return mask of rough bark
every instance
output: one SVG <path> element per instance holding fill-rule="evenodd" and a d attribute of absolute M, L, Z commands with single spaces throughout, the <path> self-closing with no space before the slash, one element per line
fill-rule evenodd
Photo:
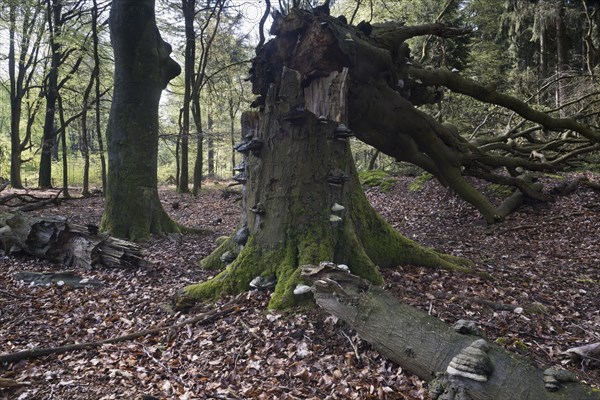
<path fill-rule="evenodd" d="M 250 72 L 254 92 L 259 96 L 254 105 L 263 107 L 269 86 L 273 82 L 277 82 L 284 66 L 295 69 L 301 74 L 304 87 L 335 72 L 348 71 L 347 86 L 350 94 L 348 101 L 348 124 L 357 138 L 399 160 L 412 163 L 431 173 L 444 185 L 449 187 L 480 211 L 486 220 L 491 223 L 501 219 L 502 215 L 495 206 L 466 180 L 465 176 L 479 177 L 494 182 L 514 186 L 527 196 L 540 200 L 550 200 L 549 196 L 516 177 L 508 177 L 497 170 L 504 167 L 512 175 L 518 167 L 534 171 L 549 171 L 555 169 L 558 164 L 505 156 L 483 150 L 468 142 L 459 135 L 457 130 L 440 123 L 414 106 L 438 101 L 442 93 L 439 87 L 444 86 L 482 101 L 500 105 L 515 111 L 525 118 L 539 123 L 549 130 L 574 130 L 594 143 L 600 141 L 600 133 L 594 128 L 569 118 L 554 118 L 546 113 L 534 110 L 518 99 L 496 92 L 492 86 L 481 85 L 450 71 L 423 69 L 410 59 L 410 50 L 404 41 L 413 36 L 430 34 L 448 36 L 464 34 L 468 30 L 451 28 L 438 24 L 409 27 L 399 24 L 374 25 L 372 29 L 358 28 L 326 15 L 294 9 L 286 17 L 276 13 L 271 33 L 277 37 L 263 46 L 254 61 Z"/>
<path fill-rule="evenodd" d="M 130 0 L 118 0 L 113 2 L 109 20 L 115 60 L 114 91 L 108 129 L 108 167 L 105 210 L 101 227 L 113 235 L 134 240 L 144 240 L 154 233 L 180 231 L 181 227 L 172 221 L 163 209 L 158 197 L 157 184 L 158 118 L 158 109 L 161 92 L 170 80 L 180 73 L 180 66 L 169 57 L 172 48 L 163 41 L 156 26 L 153 0 L 136 1 Z"/>
<path fill-rule="evenodd" d="M 88 270 L 99 264 L 111 267 L 137 267 L 151 265 L 143 259 L 141 248 L 133 243 L 121 240 L 98 232 L 98 227 L 90 226 L 84 226 L 68 222 L 65 218 L 52 218 L 34 217 L 18 213 L 0 213 L 0 242 L 3 248 L 13 252 L 21 251 L 31 255 L 65 265 L 68 268 L 82 268 Z"/>
<path fill-rule="evenodd" d="M 97 0 L 93 0 L 92 15 L 91 25 L 92 31 L 92 42 L 94 63 L 94 67 L 92 73 L 94 75 L 95 87 L 95 95 L 96 99 L 95 106 L 95 130 L 97 134 L 98 146 L 101 168 L 102 190 L 105 191 L 107 186 L 106 183 L 107 178 L 106 163 L 102 133 L 100 105 L 101 92 L 100 87 L 100 58 L 99 49 L 98 26 L 98 20 L 99 12 Z"/>
<path fill-rule="evenodd" d="M 477 380 L 448 373 L 449 364 L 459 353 L 464 354 L 474 347 L 474 342 L 482 338 L 473 334 L 461 334 L 436 318 L 402 303 L 386 291 L 355 276 L 332 267 L 320 268 L 305 266 L 302 273 L 314 282 L 313 291 L 317 304 L 355 329 L 361 338 L 369 342 L 385 356 L 400 365 L 402 369 L 431 382 L 429 386 L 430 393 L 434 399 L 489 400 L 543 400 L 574 399 L 583 400 L 600 399 L 600 392 L 585 385 L 570 381 L 573 377 L 564 370 L 558 374 L 538 368 L 525 358 L 509 352 L 491 343 L 487 343 L 487 350 L 481 355 L 481 369 L 475 373 Z M 545 375 L 551 374 L 558 377 L 552 392 L 546 389 Z"/>
<path fill-rule="evenodd" d="M 276 279 L 277 285 L 269 307 L 281 308 L 295 304 L 293 289 L 301 281 L 298 266 L 328 260 L 346 264 L 356 274 L 376 283 L 383 282 L 376 266 L 384 267 L 402 264 L 413 264 L 456 269 L 467 271 L 465 260 L 440 254 L 430 249 L 423 248 L 396 232 L 372 209 L 361 188 L 350 151 L 348 139 L 340 124 L 346 117 L 345 74 L 335 74 L 303 91 L 301 87 L 301 74 L 285 67 L 281 81 L 269 90 L 264 111 L 257 114 L 245 114 L 242 123 L 245 139 L 237 148 L 244 156 L 244 165 L 236 179 L 244 184 L 241 221 L 238 231 L 201 263 L 204 268 L 226 269 L 210 281 L 186 287 L 180 302 L 184 304 L 189 300 L 217 296 L 224 292 L 231 293 L 245 291 L 252 280 L 259 276 Z M 321 101 L 327 93 L 337 93 L 326 102 Z"/>
<path fill-rule="evenodd" d="M 50 57 L 50 65 L 45 88 L 46 109 L 41 149 L 39 172 L 39 188 L 52 188 L 52 150 L 56 143 L 56 128 L 55 123 L 56 105 L 58 94 L 58 70 L 62 57 L 60 39 L 62 20 L 61 16 L 62 12 L 62 5 L 61 0 L 48 1 L 48 17 Z"/>
<path fill-rule="evenodd" d="M 11 141 L 10 154 L 10 178 L 13 188 L 23 188 L 21 177 L 21 165 L 23 161 L 21 157 L 23 151 L 30 140 L 31 130 L 27 130 L 25 137 L 21 140 L 20 126 L 22 110 L 22 101 L 27 91 L 31 90 L 32 81 L 37 63 L 40 47 L 41 33 L 45 26 L 40 17 L 43 6 L 39 5 L 34 7 L 23 7 L 23 14 L 20 35 L 20 45 L 17 46 L 16 36 L 17 32 L 17 14 L 19 8 L 17 2 L 9 2 L 9 43 L 8 66 L 10 85 L 10 135 Z"/>

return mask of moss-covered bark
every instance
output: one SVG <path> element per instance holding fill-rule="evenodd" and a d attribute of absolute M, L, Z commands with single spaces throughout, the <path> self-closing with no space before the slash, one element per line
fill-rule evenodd
<path fill-rule="evenodd" d="M 116 236 L 137 240 L 146 239 L 152 233 L 180 231 L 181 227 L 172 221 L 162 208 L 157 191 L 158 109 L 161 92 L 169 81 L 180 73 L 180 67 L 169 56 L 171 49 L 161 38 L 155 23 L 153 0 L 134 1 L 130 0 L 115 0 L 111 8 L 110 21 L 111 37 L 115 58 L 114 92 L 107 135 L 108 141 L 108 167 L 105 210 L 101 228 Z"/>
<path fill-rule="evenodd" d="M 399 234 L 374 211 L 363 193 L 350 151 L 348 138 L 339 135 L 340 123 L 311 113 L 301 87 L 301 75 L 286 68 L 280 85 L 269 90 L 266 107 L 260 116 L 258 125 L 246 142 L 260 143 L 260 151 L 248 151 L 245 157 L 246 184 L 243 193 L 241 229 L 247 228 L 249 235 L 246 243 L 235 234 L 200 264 L 205 268 L 216 269 L 225 267 L 227 256 L 236 257 L 224 270 L 211 280 L 186 287 L 182 297 L 184 301 L 218 296 L 222 293 L 234 293 L 247 290 L 250 281 L 258 276 L 277 278 L 277 284 L 269 307 L 280 308 L 295 304 L 293 289 L 302 279 L 299 273 L 299 266 L 327 261 L 346 264 L 353 273 L 377 284 L 383 283 L 378 268 L 406 263 L 465 270 L 468 262 L 424 248 Z"/>

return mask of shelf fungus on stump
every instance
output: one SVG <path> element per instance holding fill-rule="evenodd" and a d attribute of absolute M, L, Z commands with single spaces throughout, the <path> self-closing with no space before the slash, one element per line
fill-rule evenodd
<path fill-rule="evenodd" d="M 559 390 L 564 383 L 573 382 L 577 382 L 577 377 L 571 372 L 566 370 L 559 367 L 552 367 L 544 370 L 544 379 L 545 388 L 549 391 L 553 392 Z"/>
<path fill-rule="evenodd" d="M 449 375 L 462 377 L 481 382 L 486 382 L 492 370 L 492 365 L 489 357 L 487 353 L 489 349 L 487 342 L 483 339 L 478 339 L 460 351 L 450 362 L 446 371 Z"/>
<path fill-rule="evenodd" d="M 354 136 L 352 130 L 351 130 L 343 124 L 339 124 L 334 131 L 334 137 L 337 138 L 341 138 L 343 139 Z"/>
<path fill-rule="evenodd" d="M 245 184 L 247 182 L 248 178 L 247 174 L 243 172 L 236 174 L 232 179 L 241 184 Z"/>
<path fill-rule="evenodd" d="M 331 211 L 334 212 L 340 212 L 345 210 L 345 207 L 337 203 L 334 203 L 331 208 Z"/>
<path fill-rule="evenodd" d="M 337 169 L 331 171 L 328 175 L 327 180 L 330 185 L 337 186 L 341 186 L 342 184 L 350 179 L 349 175 L 344 172 L 344 171 Z"/>
<path fill-rule="evenodd" d="M 266 212 L 266 210 L 263 204 L 259 202 L 260 203 L 256 203 L 250 210 L 252 212 L 258 215 L 264 215 Z"/>
<path fill-rule="evenodd" d="M 461 319 L 455 323 L 453 327 L 454 330 L 460 334 L 469 335 L 481 336 L 481 334 L 477 326 L 474 321 L 470 321 L 462 319 Z"/>
<path fill-rule="evenodd" d="M 285 114 L 284 113 L 283 119 L 293 124 L 299 125 L 302 124 L 311 113 L 305 109 L 301 107 L 291 110 Z"/>
<path fill-rule="evenodd" d="M 261 140 L 255 139 L 250 139 L 252 140 L 242 142 L 233 147 L 235 150 L 243 154 L 247 154 L 251 152 L 255 157 L 258 157 L 263 144 Z"/>
<path fill-rule="evenodd" d="M 276 286 L 277 282 L 276 278 L 271 276 L 267 277 L 263 276 L 256 276 L 249 284 L 249 286 L 255 289 L 262 290 L 267 290 L 272 289 Z"/>
<path fill-rule="evenodd" d="M 242 161 L 242 162 L 235 166 L 234 165 L 233 171 L 236 172 L 241 172 L 245 171 L 246 165 L 244 161 Z"/>
<path fill-rule="evenodd" d="M 246 226 L 244 226 L 238 230 L 235 235 L 234 238 L 235 243 L 241 246 L 242 246 L 246 244 L 249 237 L 249 228 Z"/>
<path fill-rule="evenodd" d="M 220 260 L 226 264 L 230 264 L 232 262 L 237 258 L 237 254 L 231 251 L 227 251 L 221 255 Z"/>

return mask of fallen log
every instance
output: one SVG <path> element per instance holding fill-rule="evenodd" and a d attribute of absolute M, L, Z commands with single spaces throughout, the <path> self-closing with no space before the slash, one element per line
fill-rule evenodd
<path fill-rule="evenodd" d="M 84 288 L 91 288 L 103 286 L 103 282 L 93 279 L 84 278 L 70 271 L 52 272 L 38 272 L 22 271 L 14 274 L 15 278 L 31 285 L 46 285 L 55 284 L 59 286 L 67 286 L 75 289 Z"/>
<path fill-rule="evenodd" d="M 432 399 L 445 400 L 575 400 L 600 400 L 600 392 L 580 383 L 574 382 L 575 376 L 568 371 L 557 368 L 540 369 L 529 360 L 506 350 L 472 333 L 465 334 L 463 327 L 454 330 L 443 322 L 413 307 L 403 304 L 388 292 L 330 264 L 322 263 L 318 266 L 304 266 L 301 274 L 314 282 L 313 293 L 318 305 L 353 328 L 361 338 L 369 342 L 384 356 L 395 362 L 405 370 L 430 382 L 429 388 Z"/>
<path fill-rule="evenodd" d="M 88 270 L 97 264 L 112 267 L 136 267 L 151 266 L 150 262 L 143 259 L 142 248 L 136 244 L 107 235 L 98 232 L 98 228 L 92 225 L 86 226 L 68 222 L 66 218 L 58 217 L 41 217 L 31 216 L 19 213 L 0 213 L 0 243 L 6 252 L 13 253 L 21 251 L 31 255 L 64 265 L 68 268 L 82 268 Z"/>

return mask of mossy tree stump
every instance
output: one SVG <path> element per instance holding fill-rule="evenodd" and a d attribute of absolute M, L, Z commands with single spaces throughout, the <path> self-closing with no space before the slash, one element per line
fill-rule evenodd
<path fill-rule="evenodd" d="M 345 74 L 334 73 L 302 89 L 301 74 L 285 67 L 280 82 L 268 91 L 265 108 L 253 120 L 249 114 L 245 114 L 246 138 L 238 149 L 245 153 L 244 167 L 238 180 L 244 182 L 241 222 L 238 231 L 200 263 L 207 269 L 223 269 L 227 261 L 234 260 L 212 280 L 186 287 L 182 299 L 203 299 L 247 290 L 252 279 L 258 276 L 274 277 L 278 282 L 269 307 L 282 308 L 295 304 L 293 289 L 302 280 L 298 266 L 317 263 L 324 260 L 347 264 L 353 273 L 377 284 L 382 283 L 382 278 L 377 268 L 404 264 L 463 269 L 466 261 L 427 249 L 400 235 L 373 210 L 365 196 L 359 181 L 350 150 L 348 132 L 341 123 L 345 116 Z M 325 110 L 320 93 L 339 93 L 329 97 Z"/>

